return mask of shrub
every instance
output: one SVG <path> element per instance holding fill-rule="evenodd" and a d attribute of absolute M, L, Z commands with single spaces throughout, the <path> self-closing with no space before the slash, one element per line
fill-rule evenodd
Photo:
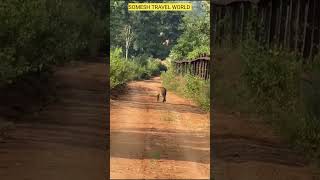
<path fill-rule="evenodd" d="M 243 77 L 250 92 L 255 101 L 255 103 L 259 105 L 261 111 L 269 112 L 275 110 L 280 109 L 288 111 L 295 111 L 297 107 L 297 101 L 299 94 L 300 69 L 301 65 L 300 61 L 293 55 L 282 51 L 268 50 L 260 46 L 255 42 L 247 42 L 251 44 L 247 44 L 242 50 L 243 70 Z"/>
<path fill-rule="evenodd" d="M 150 58 L 146 58 L 145 56 L 141 56 L 131 59 L 125 60 L 122 55 L 122 49 L 120 48 L 116 48 L 111 50 L 110 54 L 110 77 L 111 89 L 120 84 L 123 84 L 131 80 L 137 80 L 148 79 L 152 76 L 156 75 L 160 75 L 161 70 L 165 69 L 167 68 L 163 65 L 159 62 L 161 61 Z"/>
<path fill-rule="evenodd" d="M 195 59 L 199 57 L 200 55 L 205 54 L 209 55 L 210 53 L 210 47 L 208 46 L 202 46 L 204 45 L 200 46 L 196 48 L 192 51 L 188 53 L 187 58 L 190 59 Z"/>
<path fill-rule="evenodd" d="M 244 48 L 242 52 L 243 66 L 243 78 L 249 91 L 251 96 L 254 100 L 257 109 L 268 121 L 272 123 L 279 132 L 292 142 L 295 147 L 303 151 L 313 160 L 320 162 L 320 77 L 320 68 L 318 59 L 315 57 L 315 61 L 305 65 L 301 63 L 301 60 L 292 54 L 284 51 L 274 50 L 269 50 L 265 49 L 254 42 L 250 42 Z"/>
<path fill-rule="evenodd" d="M 121 48 L 117 48 L 115 49 L 110 51 L 110 82 L 111 88 L 113 88 L 118 85 L 122 84 L 132 79 L 133 79 L 134 74 L 135 72 L 134 70 L 135 66 L 133 62 L 126 61 L 123 57 L 122 59 L 122 50 Z"/>
<path fill-rule="evenodd" d="M 155 59 L 150 59 L 148 60 L 147 69 L 151 72 L 149 73 L 153 76 L 162 74 L 161 73 L 161 71 L 166 71 L 167 69 L 167 68 L 163 63 L 162 65 L 161 60 Z"/>
<path fill-rule="evenodd" d="M 66 59 L 70 60 L 80 55 L 95 54 L 99 44 L 99 39 L 103 38 L 104 31 L 102 25 L 102 21 L 88 9 L 85 2 L 72 0 L 62 1 L 36 0 L 23 1 L 17 0 L 5 0 L 0 2 L 0 20 L 2 23 L 0 26 L 0 67 L 1 71 L 0 78 L 0 83 L 10 83 L 14 81 L 19 77 L 34 72 L 40 72 L 47 71 L 53 64 L 66 62 Z"/>

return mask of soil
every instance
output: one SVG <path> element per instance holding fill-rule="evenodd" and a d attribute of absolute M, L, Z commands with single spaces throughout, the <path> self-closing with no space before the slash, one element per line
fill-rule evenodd
<path fill-rule="evenodd" d="M 212 144 L 214 152 L 214 166 L 212 172 L 217 180 L 320 180 L 320 170 L 310 165 L 306 160 L 304 155 L 295 151 L 279 136 L 277 136 L 267 124 L 257 118 L 253 119 L 247 116 L 235 113 L 229 113 L 218 108 L 214 113 L 213 132 L 213 140 Z"/>
<path fill-rule="evenodd" d="M 150 80 L 133 82 L 129 83 L 124 95 L 113 96 L 111 103 L 111 144 L 110 167 L 112 179 L 208 179 L 211 174 L 216 180 L 315 180 L 320 179 L 320 172 L 314 167 L 310 166 L 304 155 L 292 150 L 283 139 L 275 134 L 271 127 L 257 118 L 252 120 L 249 116 L 238 113 L 230 113 L 217 108 L 212 114 L 214 120 L 212 124 L 212 155 L 213 166 L 210 174 L 210 131 L 209 114 L 202 111 L 195 104 L 168 91 L 167 103 L 156 102 L 156 88 L 161 86 L 161 82 L 158 77 Z"/>
<path fill-rule="evenodd" d="M 166 103 L 157 102 L 156 93 L 156 88 L 161 86 L 160 78 L 157 77 L 150 80 L 132 82 L 128 84 L 127 93 L 114 99 L 111 99 L 110 136 L 111 149 L 110 156 L 110 171 L 111 179 L 209 179 L 210 171 L 210 142 L 209 131 L 210 127 L 209 118 L 209 113 L 204 112 L 190 101 L 180 97 L 169 91 L 167 95 Z"/>
<path fill-rule="evenodd" d="M 303 155 L 293 150 L 262 121 L 255 119 L 251 119 L 240 114 L 233 114 L 217 109 L 213 112 L 212 132 L 210 133 L 209 113 L 203 111 L 190 101 L 169 91 L 166 103 L 156 102 L 156 96 L 155 88 L 161 86 L 161 80 L 157 77 L 150 80 L 142 81 L 136 81 L 129 83 L 123 94 L 112 96 L 110 110 L 110 126 L 111 130 L 110 139 L 111 146 L 110 153 L 110 173 L 112 179 L 202 179 L 208 179 L 210 174 L 219 180 L 315 180 L 320 179 L 320 173 L 305 160 Z M 31 95 L 27 94 L 18 98 L 13 95 L 3 103 L 6 96 L 2 94 L 0 105 L 0 129 L 3 125 L 8 132 L 0 134 L 0 180 L 94 180 L 105 179 L 109 167 L 106 144 L 107 124 L 106 117 L 108 110 L 106 99 L 107 90 L 106 65 L 101 62 L 81 62 L 58 68 L 53 77 L 55 83 L 55 100 L 50 101 L 36 111 L 29 101 L 19 102 L 28 99 L 32 100 Z M 210 134 L 213 140 L 212 149 L 214 156 L 210 158 Z M 15 110 L 10 112 L 6 103 L 12 103 Z M 210 161 L 214 162 L 210 173 Z M 31 110 L 21 112 L 22 108 Z"/>
<path fill-rule="evenodd" d="M 105 101 L 106 97 L 106 65 L 102 61 L 98 62 L 82 62 L 71 64 L 62 68 L 58 68 L 52 79 L 55 83 L 55 94 L 56 98 L 40 108 L 38 101 L 33 103 L 31 97 L 11 95 L 12 101 L 19 105 L 20 109 L 29 109 L 29 112 L 18 115 L 16 111 L 9 113 L 1 113 L 0 119 L 2 118 L 4 122 L 14 122 L 14 128 L 7 132 L 5 137 L 1 137 L 0 148 L 0 180 L 93 180 L 105 179 L 107 171 L 106 154 L 106 115 L 107 109 Z M 28 106 L 37 108 L 28 108 Z"/>

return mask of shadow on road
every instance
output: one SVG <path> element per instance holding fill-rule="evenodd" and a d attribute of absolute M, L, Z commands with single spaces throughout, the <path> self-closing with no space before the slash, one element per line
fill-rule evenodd
<path fill-rule="evenodd" d="M 117 148 L 112 150 L 110 156 L 115 157 L 133 159 L 160 159 L 182 161 L 188 161 L 206 164 L 210 162 L 209 156 L 210 152 L 207 142 L 209 137 L 205 136 L 201 137 L 190 133 L 186 131 L 166 130 L 162 130 L 154 128 L 132 128 L 128 129 L 123 129 L 120 131 L 112 131 L 111 136 L 117 137 L 117 139 L 110 143 L 112 144 L 111 148 Z M 146 152 L 147 156 L 143 156 L 143 151 L 141 149 L 149 145 L 152 147 Z M 147 137 L 146 141 L 139 141 L 138 139 L 145 137 L 146 135 Z M 154 153 L 159 153 L 159 157 L 153 156 Z M 174 142 L 179 141 L 179 144 Z M 180 146 L 177 149 L 177 144 Z"/>

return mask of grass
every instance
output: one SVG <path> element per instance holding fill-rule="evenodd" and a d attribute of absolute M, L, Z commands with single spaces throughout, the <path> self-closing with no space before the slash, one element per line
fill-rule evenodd
<path fill-rule="evenodd" d="M 250 95 L 243 82 L 241 78 L 242 69 L 242 65 L 239 57 L 241 54 L 240 49 L 233 50 L 223 49 L 218 49 L 217 51 L 216 58 L 214 66 L 215 66 L 213 79 L 215 85 L 213 88 L 213 95 L 216 106 L 221 107 L 230 111 L 237 111 L 243 113 L 252 113 L 254 108 L 254 104 L 250 98 Z"/>
<path fill-rule="evenodd" d="M 160 159 L 161 155 L 162 154 L 158 151 L 155 151 L 150 153 L 150 157 L 154 159 Z"/>

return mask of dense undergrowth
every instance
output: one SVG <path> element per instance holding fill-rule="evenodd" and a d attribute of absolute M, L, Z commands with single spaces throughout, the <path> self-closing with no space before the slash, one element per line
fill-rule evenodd
<path fill-rule="evenodd" d="M 161 71 L 165 71 L 166 67 L 162 64 L 160 60 L 155 59 L 144 56 L 141 56 L 134 58 L 126 60 L 125 59 L 121 48 L 116 48 L 112 50 L 111 49 L 110 56 L 110 84 L 112 89 L 118 85 L 123 84 L 131 80 L 138 80 L 147 79 L 151 77 L 151 76 L 160 75 Z"/>
<path fill-rule="evenodd" d="M 165 87 L 169 90 L 177 92 L 180 95 L 184 96 L 184 97 L 192 100 L 200 106 L 203 110 L 208 111 L 210 110 L 210 82 L 202 79 L 198 77 L 188 74 L 184 76 L 179 75 L 179 76 L 174 72 L 174 68 L 173 67 L 169 67 L 167 72 L 163 72 L 161 75 L 161 78 L 163 82 L 164 87 Z"/>
<path fill-rule="evenodd" d="M 14 82 L 20 77 L 35 72 L 49 72 L 52 65 L 66 62 L 80 56 L 95 55 L 97 54 L 105 36 L 104 17 L 97 13 L 98 10 L 93 7 L 94 2 L 70 0 L 63 1 L 35 0 L 22 1 L 18 0 L 5 0 L 0 2 L 0 21 L 2 22 L 0 26 L 0 84 L 9 84 Z"/>
<path fill-rule="evenodd" d="M 302 63 L 303 59 L 291 53 L 282 50 L 265 48 L 253 40 L 248 40 L 243 46 L 237 49 L 221 49 L 217 50 L 215 65 L 214 80 L 215 84 L 214 91 L 215 104 L 220 107 L 244 113 L 254 114 L 261 117 L 271 124 L 273 127 L 295 147 L 305 153 L 309 158 L 315 162 L 320 162 L 320 68 L 319 64 L 320 60 L 320 56 L 317 56 L 314 60 L 304 64 Z"/>

